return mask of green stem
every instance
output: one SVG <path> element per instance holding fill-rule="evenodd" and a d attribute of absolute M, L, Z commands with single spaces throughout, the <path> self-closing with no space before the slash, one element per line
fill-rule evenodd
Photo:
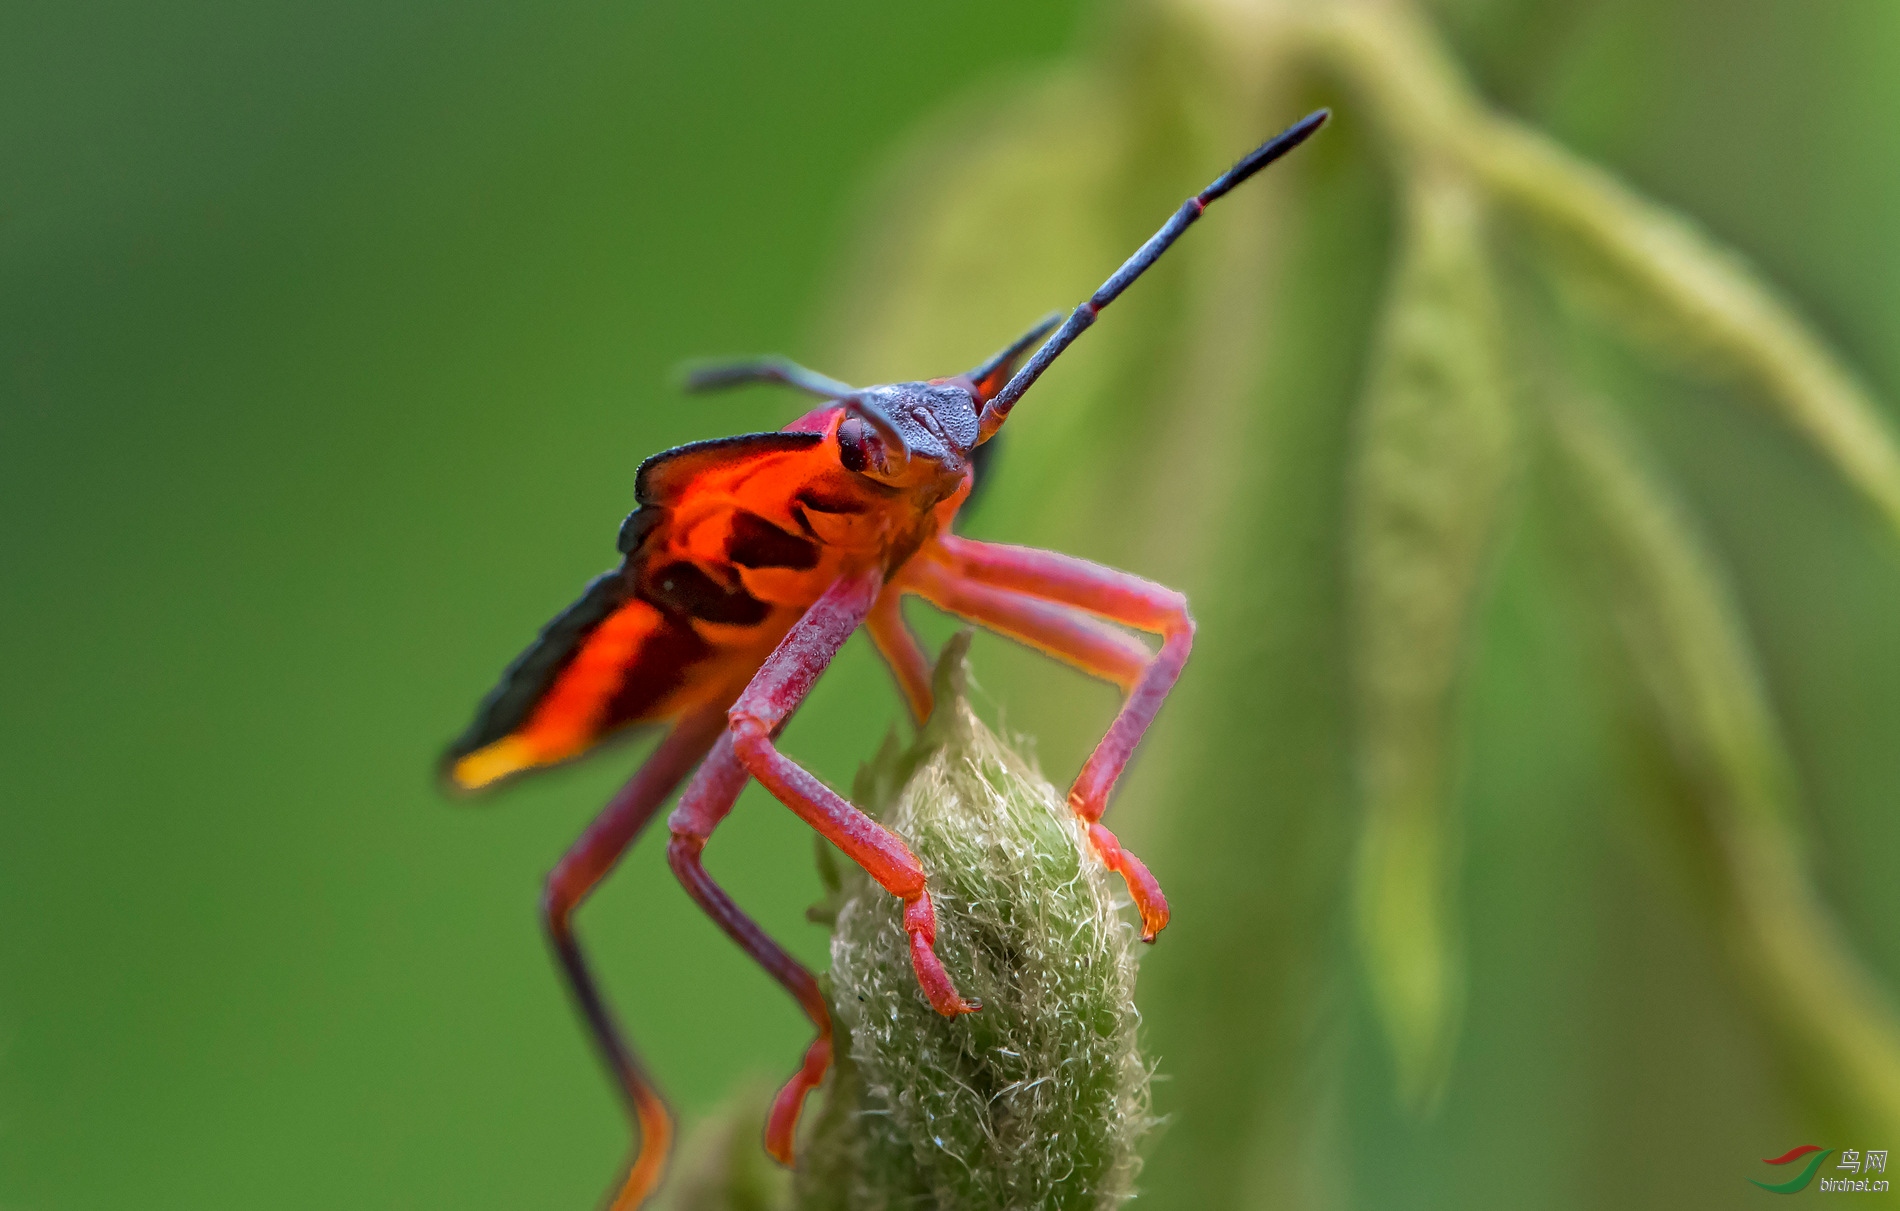
<path fill-rule="evenodd" d="M 1743 630 L 1713 560 L 1664 489 L 1650 478 L 1629 443 L 1597 408 L 1571 403 L 1552 409 L 1557 440 L 1593 525 L 1601 588 L 1671 755 L 1700 843 L 1679 858 L 1702 882 L 1731 954 L 1776 1028 L 1793 1069 L 1845 1126 L 1864 1131 L 1900 1132 L 1900 1022 L 1878 986 L 1845 944 L 1805 870 L 1791 765 Z"/>
<path fill-rule="evenodd" d="M 1900 533 L 1900 446 L 1870 392 L 1793 310 L 1734 252 L 1720 246 L 1687 219 L 1641 196 L 1547 137 L 1483 105 L 1423 16 L 1402 0 L 1339 0 L 1318 7 L 1304 31 L 1311 44 L 1364 98 L 1401 160 L 1436 159 L 1457 166 L 1501 203 L 1585 259 L 1595 280 L 1612 284 L 1624 305 L 1605 314 L 1628 327 L 1658 320 L 1761 388 L 1773 404 Z"/>

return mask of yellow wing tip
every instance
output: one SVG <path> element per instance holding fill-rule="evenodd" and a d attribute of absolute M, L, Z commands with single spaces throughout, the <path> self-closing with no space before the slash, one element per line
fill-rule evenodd
<path fill-rule="evenodd" d="M 542 755 L 519 736 L 508 736 L 454 760 L 447 768 L 448 779 L 457 789 L 468 791 L 479 790 L 513 774 L 542 763 Z"/>

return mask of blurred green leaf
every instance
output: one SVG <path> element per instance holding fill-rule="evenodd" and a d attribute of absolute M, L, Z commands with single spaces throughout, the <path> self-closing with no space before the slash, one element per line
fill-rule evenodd
<path fill-rule="evenodd" d="M 1807 873 L 1792 769 L 1747 637 L 1714 559 L 1630 442 L 1597 407 L 1572 400 L 1552 409 L 1556 438 L 1589 525 L 1596 584 L 1625 647 L 1672 764 L 1679 798 L 1691 816 L 1686 837 L 1672 853 L 1706 903 L 1745 982 L 1782 1039 L 1794 1081 L 1817 1092 L 1820 1112 L 1839 1130 L 1888 1136 L 1900 1132 L 1900 1024 L 1888 999 L 1847 947 Z"/>
<path fill-rule="evenodd" d="M 1594 301 L 1606 319 L 1670 354 L 1689 353 L 1758 384 L 1768 400 L 1900 534 L 1900 448 L 1872 395 L 1819 335 L 1732 250 L 1721 246 L 1691 221 L 1619 183 L 1609 172 L 1571 154 L 1547 136 L 1488 108 L 1478 99 L 1440 39 L 1409 0 L 1334 0 L 1312 9 L 1318 41 L 1387 126 L 1398 156 L 1441 155 L 1461 166 L 1499 202 L 1553 240 L 1560 253 L 1550 263 L 1580 280 L 1582 297 Z"/>
<path fill-rule="evenodd" d="M 767 1156 L 760 1143 L 773 1091 L 761 1083 L 746 1088 L 688 1132 L 669 1168 L 670 1172 L 660 1198 L 658 1211 L 780 1211 L 786 1204 L 790 1186 L 788 1175 Z"/>
<path fill-rule="evenodd" d="M 1455 1043 L 1465 989 L 1455 891 L 1462 832 L 1452 810 L 1456 791 L 1455 698 L 1483 585 L 1486 558 L 1504 521 L 1513 451 L 1512 410 L 1498 302 L 1487 259 L 1479 199 L 1458 177 L 1426 171 L 1407 184 L 1404 230 L 1358 432 L 1349 499 L 1357 766 L 1363 809 L 1354 894 L 1357 934 L 1373 996 L 1396 1056 L 1400 1097 L 1415 1109 L 1429 1108 L 1442 1093 Z"/>

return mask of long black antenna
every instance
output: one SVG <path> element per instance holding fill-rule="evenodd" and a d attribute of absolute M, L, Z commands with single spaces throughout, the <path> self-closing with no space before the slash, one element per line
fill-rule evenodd
<path fill-rule="evenodd" d="M 1010 380 L 1004 388 L 985 405 L 981 417 L 981 440 L 985 440 L 1001 426 L 1012 407 L 1058 356 L 1096 320 L 1096 316 L 1144 272 L 1199 218 L 1207 206 L 1306 140 L 1330 117 L 1329 109 L 1314 112 L 1251 152 L 1197 195 L 1187 200 L 1162 228 L 1117 270 L 1091 297 L 1076 308 L 1059 329 Z"/>

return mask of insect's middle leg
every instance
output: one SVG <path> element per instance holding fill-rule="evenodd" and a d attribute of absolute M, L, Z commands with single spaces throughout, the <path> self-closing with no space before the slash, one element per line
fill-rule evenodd
<path fill-rule="evenodd" d="M 693 899 L 744 950 L 795 998 L 817 1030 L 799 1069 L 775 1097 L 763 1133 L 767 1152 L 782 1163 L 791 1166 L 798 1118 L 806 1095 L 820 1083 L 832 1057 L 832 1029 L 826 1002 L 814 976 L 779 946 L 730 899 L 705 870 L 700 857 L 711 834 L 731 809 L 750 776 L 734 755 L 730 731 L 721 737 L 682 796 L 668 824 L 672 835 L 668 850 L 669 865 Z"/>
<path fill-rule="evenodd" d="M 1144 940 L 1152 940 L 1169 919 L 1166 899 L 1149 870 L 1100 822 L 1115 784 L 1179 675 L 1192 648 L 1194 625 L 1182 594 L 1133 575 L 1059 553 L 973 541 L 946 534 L 906 571 L 905 586 L 945 610 L 1027 643 L 1120 686 L 1127 692 L 1122 709 L 1075 779 L 1068 798 L 1106 864 L 1123 874 L 1142 918 Z M 1162 647 L 1154 654 L 1128 636 L 1099 625 L 1099 618 L 1161 635 Z"/>
<path fill-rule="evenodd" d="M 948 1017 L 980 1007 L 962 999 L 934 951 L 936 921 L 922 866 L 900 839 L 778 751 L 771 737 L 850 635 L 866 620 L 883 585 L 882 571 L 874 570 L 836 582 L 779 643 L 728 713 L 733 753 L 744 768 L 778 799 L 866 871 L 881 887 L 904 901 L 903 926 L 910 939 L 911 958 L 919 983 L 934 1009 Z"/>
<path fill-rule="evenodd" d="M 866 629 L 879 653 L 891 670 L 905 699 L 914 723 L 920 726 L 929 719 L 934 708 L 930 663 L 904 619 L 901 610 L 901 593 L 888 587 L 881 593 L 866 620 Z"/>

